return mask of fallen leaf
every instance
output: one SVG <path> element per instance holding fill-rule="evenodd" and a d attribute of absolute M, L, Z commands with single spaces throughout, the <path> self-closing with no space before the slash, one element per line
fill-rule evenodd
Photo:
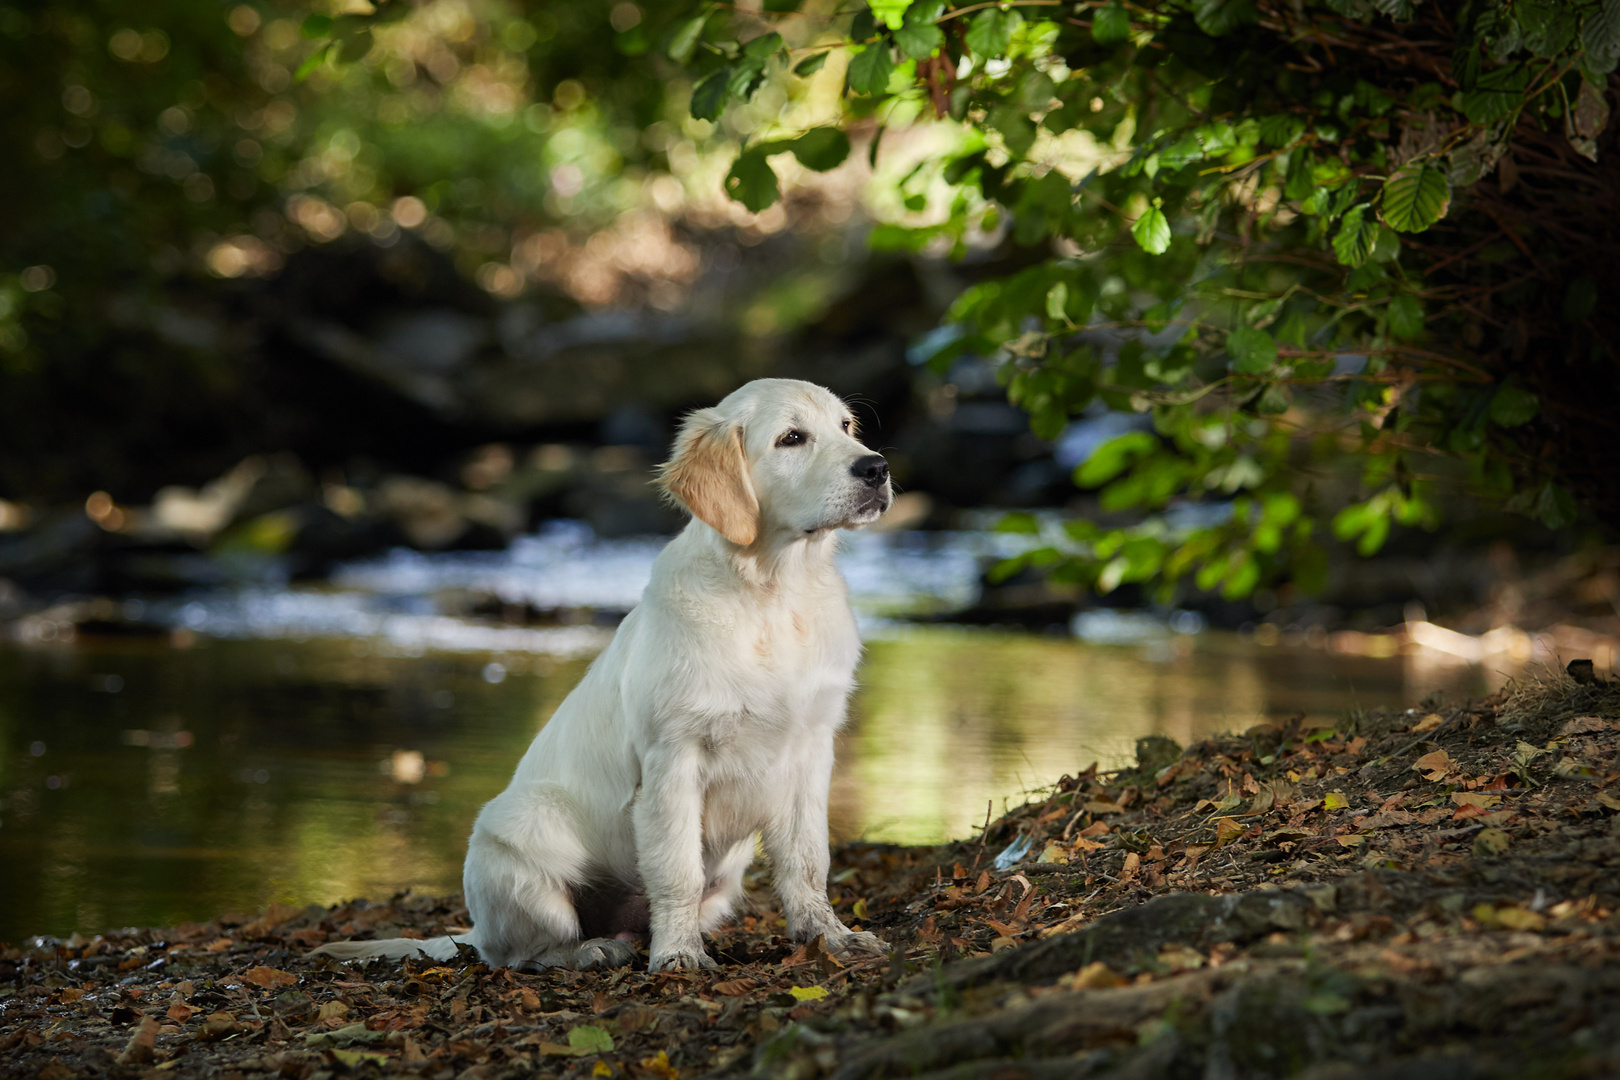
<path fill-rule="evenodd" d="M 1500 802 L 1502 796 L 1495 794 L 1484 794 L 1469 792 L 1454 792 L 1448 797 L 1454 806 L 1471 806 L 1483 808 L 1494 807 Z"/>
<path fill-rule="evenodd" d="M 1350 804 L 1348 799 L 1342 791 L 1335 791 L 1327 794 L 1323 800 L 1323 810 L 1336 810 L 1348 808 Z"/>
<path fill-rule="evenodd" d="M 1350 833 L 1335 837 L 1336 842 L 1345 847 L 1356 847 L 1365 843 L 1368 835 L 1359 833 Z"/>
<path fill-rule="evenodd" d="M 641 1059 L 638 1066 L 647 1075 L 665 1080 L 678 1080 L 679 1071 L 670 1064 L 666 1051 L 660 1050 L 656 1055 Z"/>
<path fill-rule="evenodd" d="M 805 987 L 795 986 L 790 988 L 789 992 L 794 999 L 800 1002 L 810 1002 L 822 1000 L 828 996 L 828 992 L 824 987 L 818 986 Z"/>
<path fill-rule="evenodd" d="M 170 1004 L 165 1015 L 178 1024 L 185 1024 L 196 1011 L 179 999 L 177 994 L 175 999 Z"/>
<path fill-rule="evenodd" d="M 1175 973 L 1201 968 L 1207 962 L 1205 956 L 1196 950 L 1184 945 L 1170 945 L 1161 950 L 1156 957 L 1157 962 Z"/>
<path fill-rule="evenodd" d="M 150 1016 L 142 1016 L 140 1023 L 117 1058 L 117 1063 L 121 1065 L 148 1064 L 155 1059 L 155 1041 L 160 1029 L 159 1023 Z"/>
<path fill-rule="evenodd" d="M 600 1054 L 611 1052 L 614 1048 L 612 1037 L 605 1029 L 594 1025 L 579 1025 L 568 1032 L 568 1044 L 576 1053 L 583 1054 L 595 1053 Z"/>
<path fill-rule="evenodd" d="M 208 1041 L 219 1040 L 250 1029 L 238 1021 L 235 1015 L 227 1011 L 217 1011 L 207 1016 L 197 1034 L 197 1038 Z"/>
<path fill-rule="evenodd" d="M 1364 736 L 1356 736 L 1347 743 L 1344 751 L 1351 756 L 1359 756 L 1364 749 L 1367 743 L 1367 738 Z"/>
<path fill-rule="evenodd" d="M 1141 864 L 1141 856 L 1135 852 L 1129 852 L 1126 856 L 1120 872 L 1120 881 L 1127 881 L 1134 878 Z"/>
<path fill-rule="evenodd" d="M 329 1025 L 335 1022 L 339 1022 L 347 1018 L 350 1012 L 349 1006 L 345 1002 L 333 1000 L 322 1004 L 319 1008 L 316 1018 L 316 1022 L 325 1025 Z"/>
<path fill-rule="evenodd" d="M 1414 733 L 1425 733 L 1441 726 L 1446 721 L 1437 713 L 1430 713 L 1425 716 L 1409 730 Z"/>
<path fill-rule="evenodd" d="M 1501 854 L 1510 846 L 1511 840 L 1507 833 L 1500 828 L 1490 827 L 1483 830 L 1473 839 L 1473 853 L 1479 856 L 1488 856 Z"/>
<path fill-rule="evenodd" d="M 715 992 L 727 996 L 741 996 L 757 988 L 759 984 L 758 979 L 748 978 L 740 978 L 714 983 L 712 988 Z"/>
<path fill-rule="evenodd" d="M 351 1069 L 359 1067 L 368 1062 L 386 1066 L 390 1059 L 388 1055 L 380 1052 L 338 1048 L 331 1051 L 335 1059 Z"/>
<path fill-rule="evenodd" d="M 1084 966 L 1069 979 L 1070 988 L 1078 990 L 1111 988 L 1125 985 L 1128 981 L 1125 977 L 1115 972 L 1103 961 L 1095 961 Z"/>
<path fill-rule="evenodd" d="M 1047 843 L 1037 861 L 1038 863 L 1059 864 L 1066 864 L 1070 861 L 1068 852 L 1059 844 L 1055 840 Z"/>
<path fill-rule="evenodd" d="M 1237 820 L 1230 818 L 1221 818 L 1216 821 L 1216 840 L 1215 847 L 1219 848 L 1233 841 L 1244 832 L 1244 828 Z"/>
<path fill-rule="evenodd" d="M 202 950 L 207 952 L 216 953 L 226 951 L 234 946 L 232 939 L 222 937 L 203 946 Z"/>
<path fill-rule="evenodd" d="M 855 918 L 864 920 L 870 918 L 868 907 L 865 898 L 857 898 L 852 906 L 852 913 Z"/>
<path fill-rule="evenodd" d="M 279 989 L 297 985 L 298 977 L 288 972 L 260 965 L 253 967 L 241 975 L 242 979 L 266 989 Z"/>
<path fill-rule="evenodd" d="M 613 1067 L 607 1062 L 599 1059 L 593 1066 L 591 1074 L 594 1077 L 600 1077 L 609 1078 L 614 1075 Z"/>
<path fill-rule="evenodd" d="M 37 1073 L 38 1080 L 70 1080 L 78 1074 L 74 1070 L 58 1059 L 53 1059 L 44 1066 Z"/>
<path fill-rule="evenodd" d="M 1558 733 L 1562 736 L 1603 732 L 1612 729 L 1615 725 L 1599 717 L 1593 716 L 1571 719 L 1563 725 Z"/>
<path fill-rule="evenodd" d="M 1421 773 L 1426 780 L 1437 781 L 1444 779 L 1453 767 L 1454 763 L 1448 752 L 1443 749 L 1438 749 L 1422 756 L 1415 761 L 1411 768 Z"/>

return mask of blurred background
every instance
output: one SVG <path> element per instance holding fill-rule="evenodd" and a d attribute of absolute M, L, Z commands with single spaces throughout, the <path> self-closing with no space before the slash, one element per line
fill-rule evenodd
<path fill-rule="evenodd" d="M 1131 585 L 1097 597 L 1026 571 L 992 583 L 986 572 L 1039 538 L 995 529 L 1005 513 L 1109 519 L 1069 476 L 1094 447 L 1147 421 L 1102 411 L 1039 439 L 982 358 L 931 369 L 944 311 L 963 288 L 1026 257 L 993 235 L 959 257 L 886 249 L 884 225 L 904 215 L 894 178 L 954 130 L 926 124 L 887 133 L 881 158 L 858 122 L 848 163 L 824 174 L 784 165 L 784 201 L 755 215 L 721 193 L 739 142 L 767 121 L 799 129 L 840 116 L 841 73 L 774 83 L 715 123 L 690 118 L 686 77 L 652 48 L 676 13 L 630 3 L 427 0 L 398 8 L 345 63 L 312 63 L 303 4 L 165 0 L 0 7 L 0 490 L 0 940 L 212 917 L 229 910 L 458 887 L 462 843 L 473 816 L 639 594 L 659 545 L 681 522 L 648 485 L 680 414 L 759 376 L 810 378 L 849 398 L 903 493 L 879 528 L 850 538 L 843 561 L 869 648 L 833 791 L 834 835 L 914 843 L 968 835 L 987 809 L 1091 763 L 1120 766 L 1143 734 L 1187 740 L 1300 714 L 1327 722 L 1356 709 L 1438 703 L 1488 691 L 1528 665 L 1588 656 L 1611 668 L 1620 631 L 1620 551 L 1594 537 L 1456 503 L 1442 531 L 1397 533 L 1375 561 L 1324 537 L 1320 588 L 1262 588 L 1241 601 L 1183 586 L 1167 601 Z"/>

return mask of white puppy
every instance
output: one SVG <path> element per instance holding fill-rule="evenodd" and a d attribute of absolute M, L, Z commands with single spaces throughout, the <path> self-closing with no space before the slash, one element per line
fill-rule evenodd
<path fill-rule="evenodd" d="M 801 942 L 822 937 L 833 954 L 886 951 L 874 934 L 850 931 L 835 915 L 825 894 L 828 865 L 827 805 L 835 733 L 843 722 L 860 647 L 845 585 L 833 562 L 835 529 L 872 523 L 892 502 L 887 462 L 857 440 L 851 412 L 834 394 L 810 383 L 767 378 L 686 417 L 659 482 L 694 518 L 658 557 L 642 601 L 532 743 L 506 789 L 483 808 L 473 828 L 464 869 L 465 897 L 474 925 L 466 939 L 492 966 L 581 968 L 629 963 L 635 953 L 625 939 L 650 926 L 650 970 L 715 967 L 700 936 L 729 915 L 761 833 L 791 936 Z M 333 943 L 315 951 L 343 958 L 455 955 L 455 941 L 446 938 Z"/>

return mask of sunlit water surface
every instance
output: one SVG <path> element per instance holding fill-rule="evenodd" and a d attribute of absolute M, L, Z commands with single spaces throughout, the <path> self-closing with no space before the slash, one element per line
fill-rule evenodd
<path fill-rule="evenodd" d="M 596 548 L 571 572 L 522 573 L 519 559 L 401 556 L 345 571 L 331 589 L 206 595 L 177 604 L 165 617 L 180 631 L 172 638 L 39 640 L 0 646 L 0 942 L 128 925 L 168 925 L 261 908 L 272 901 L 299 904 L 457 889 L 465 837 L 480 805 L 502 788 L 522 750 L 580 676 L 607 632 L 586 626 L 528 630 L 444 615 L 440 601 L 447 588 L 495 590 L 496 577 L 540 607 L 633 602 L 654 548 Z M 987 813 L 1096 760 L 1106 768 L 1129 763 L 1136 739 L 1155 732 L 1185 742 L 1298 713 L 1332 719 L 1355 707 L 1406 706 L 1435 688 L 1457 696 L 1484 691 L 1487 674 L 1465 668 L 1417 669 L 1407 660 L 1339 656 L 1307 648 L 1262 647 L 1232 635 L 1153 633 L 1137 644 L 1095 644 L 1140 633 L 1128 620 L 1076 638 L 894 624 L 883 619 L 901 606 L 961 603 L 975 571 L 972 553 L 873 540 L 845 564 L 868 635 L 866 658 L 839 751 L 830 811 L 833 836 L 917 843 L 967 836 Z M 599 572 L 614 552 L 625 561 L 613 575 Z M 553 594 L 536 597 L 536 578 L 554 582 Z"/>

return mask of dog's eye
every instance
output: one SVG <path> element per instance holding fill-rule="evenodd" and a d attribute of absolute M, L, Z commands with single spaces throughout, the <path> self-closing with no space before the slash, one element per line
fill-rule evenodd
<path fill-rule="evenodd" d="M 846 433 L 850 433 L 852 428 L 852 420 L 848 419 L 842 420 L 842 430 Z"/>
<path fill-rule="evenodd" d="M 806 437 L 803 432 L 796 429 L 791 430 L 780 437 L 776 443 L 776 447 L 790 447 L 800 445 L 806 441 Z"/>

